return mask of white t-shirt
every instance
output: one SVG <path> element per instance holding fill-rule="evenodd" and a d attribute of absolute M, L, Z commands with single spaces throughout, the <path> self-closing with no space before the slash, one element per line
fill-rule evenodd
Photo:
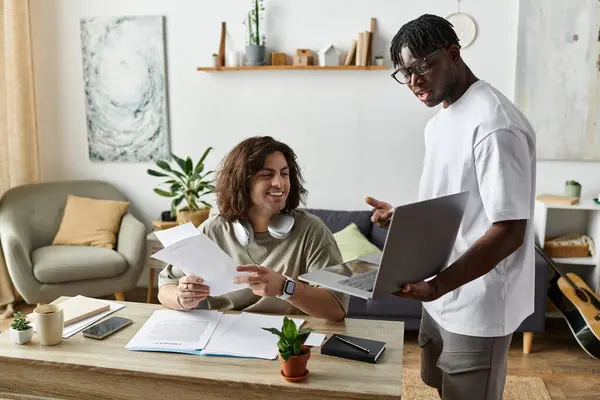
<path fill-rule="evenodd" d="M 492 223 L 505 220 L 528 219 L 527 228 L 523 245 L 484 276 L 472 281 L 434 301 L 422 303 L 426 310 L 438 324 L 448 331 L 464 335 L 486 337 L 503 336 L 514 332 L 525 318 L 534 312 L 534 269 L 535 256 L 533 223 L 536 164 L 534 131 L 522 113 L 504 96 L 489 84 L 480 80 L 473 84 L 458 101 L 446 108 L 442 108 L 428 123 L 425 129 L 425 156 L 419 191 L 419 199 L 423 200 L 465 191 L 470 191 L 469 200 L 448 265 L 452 264 L 489 230 Z"/>

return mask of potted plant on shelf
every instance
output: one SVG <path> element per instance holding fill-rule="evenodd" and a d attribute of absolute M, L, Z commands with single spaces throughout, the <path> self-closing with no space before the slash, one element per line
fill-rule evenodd
<path fill-rule="evenodd" d="M 11 324 L 10 329 L 10 336 L 13 341 L 18 344 L 23 344 L 27 343 L 32 340 L 33 334 L 33 327 L 31 327 L 30 322 L 23 313 L 17 311 L 14 315 L 14 319 Z"/>
<path fill-rule="evenodd" d="M 266 40 L 264 33 L 261 30 L 261 21 L 264 21 L 264 15 L 265 11 L 264 0 L 252 0 L 252 7 L 248 13 L 247 19 L 243 22 L 246 26 L 248 34 L 248 42 L 246 48 L 246 53 L 247 65 L 254 66 L 264 65 L 266 57 L 266 50 L 265 46 Z"/>
<path fill-rule="evenodd" d="M 284 317 L 283 323 L 281 331 L 275 328 L 261 328 L 278 336 L 279 340 L 277 344 L 282 368 L 280 372 L 286 381 L 295 382 L 299 382 L 305 380 L 308 376 L 309 372 L 306 367 L 310 354 L 310 347 L 303 345 L 312 329 L 308 328 L 299 330 L 293 320 L 286 317 Z"/>
<path fill-rule="evenodd" d="M 212 63 L 213 67 L 217 67 L 218 63 L 218 55 L 215 53 L 213 53 L 212 56 Z"/>
<path fill-rule="evenodd" d="M 383 56 L 379 55 L 375 57 L 375 65 L 382 66 L 384 64 L 384 60 Z"/>
<path fill-rule="evenodd" d="M 573 180 L 570 180 L 565 183 L 565 196 L 574 197 L 578 197 L 578 199 L 581 195 L 581 186 L 578 182 Z"/>
<path fill-rule="evenodd" d="M 212 205 L 201 198 L 215 192 L 214 178 L 210 177 L 215 171 L 210 171 L 203 173 L 204 169 L 204 162 L 208 154 L 213 148 L 209 146 L 205 151 L 200 159 L 195 165 L 189 156 L 185 159 L 176 156 L 171 154 L 180 170 L 173 168 L 165 160 L 157 160 L 156 165 L 164 172 L 160 172 L 152 169 L 148 169 L 147 173 L 152 176 L 170 178 L 161 184 L 168 185 L 168 189 L 164 190 L 156 187 L 153 192 L 165 197 L 172 198 L 170 215 L 177 218 L 177 222 L 180 224 L 191 222 L 197 227 L 208 218 Z M 178 208 L 185 199 L 185 206 L 178 210 Z"/>

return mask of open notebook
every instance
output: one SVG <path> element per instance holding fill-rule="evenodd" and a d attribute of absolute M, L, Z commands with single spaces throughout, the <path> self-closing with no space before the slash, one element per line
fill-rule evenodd
<path fill-rule="evenodd" d="M 264 331 L 262 327 L 281 329 L 283 322 L 283 316 L 275 316 L 249 313 L 229 314 L 211 310 L 196 310 L 189 312 L 185 312 L 170 310 L 156 310 L 127 344 L 125 348 L 129 350 L 142 351 L 174 352 L 198 355 L 222 356 L 273 359 L 277 358 L 278 349 L 277 345 L 278 337 L 270 332 Z M 306 321 L 302 319 L 293 319 L 298 327 Z"/>

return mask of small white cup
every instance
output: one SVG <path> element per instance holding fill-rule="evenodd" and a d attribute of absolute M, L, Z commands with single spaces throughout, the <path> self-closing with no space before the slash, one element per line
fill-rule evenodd
<path fill-rule="evenodd" d="M 48 304 L 36 307 L 33 312 L 35 328 L 38 335 L 39 340 L 41 344 L 49 346 L 59 344 L 62 340 L 64 324 L 64 314 L 61 306 L 54 304 Z"/>
<path fill-rule="evenodd" d="M 232 52 L 229 52 L 226 58 L 226 62 L 227 66 L 234 67 L 236 67 L 240 65 L 240 57 L 239 53 L 235 51 L 230 51 Z"/>

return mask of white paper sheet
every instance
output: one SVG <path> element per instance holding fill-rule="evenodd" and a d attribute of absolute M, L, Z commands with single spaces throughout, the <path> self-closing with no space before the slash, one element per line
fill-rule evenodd
<path fill-rule="evenodd" d="M 326 334 L 311 332 L 306 340 L 304 344 L 308 346 L 321 346 L 326 337 Z"/>
<path fill-rule="evenodd" d="M 188 223 L 181 225 L 176 226 L 168 229 L 155 231 L 154 233 L 163 246 L 163 247 L 167 247 L 177 242 L 187 238 L 193 236 L 199 235 L 201 232 L 195 227 L 193 223 L 189 222 Z"/>
<path fill-rule="evenodd" d="M 242 313 L 237 316 L 232 324 L 219 335 L 214 335 L 204 349 L 204 353 L 209 354 L 236 355 L 234 356 L 268 359 L 276 359 L 278 351 L 277 344 L 279 337 L 260 328 L 269 328 L 273 327 L 280 330 L 283 323 L 283 316 L 275 316 L 247 313 Z M 297 326 L 300 326 L 306 321 L 302 319 L 293 319 Z"/>
<path fill-rule="evenodd" d="M 125 348 L 132 350 L 169 351 L 193 351 L 204 348 L 212 335 L 223 313 L 215 311 L 203 310 L 196 310 L 188 312 L 169 310 L 156 310 L 127 344 Z"/>
<path fill-rule="evenodd" d="M 101 313 L 80 321 L 70 325 L 63 328 L 63 338 L 66 339 L 72 336 L 78 332 L 92 325 L 96 322 L 105 317 L 125 307 L 125 305 L 100 299 L 96 300 L 110 304 L 110 309 Z M 33 313 L 27 315 L 31 321 L 35 321 Z M 35 323 L 33 322 L 32 325 L 36 333 L 37 331 L 35 328 Z"/>
<path fill-rule="evenodd" d="M 159 260 L 172 265 L 189 275 L 200 277 L 204 280 L 204 284 L 210 287 L 210 296 L 217 296 L 234 291 L 246 288 L 247 284 L 233 284 L 234 277 L 241 275 L 248 275 L 247 271 L 243 273 L 236 271 L 237 263 L 214 242 L 204 234 L 200 234 L 188 237 L 172 244 L 152 255 L 152 257 Z"/>

